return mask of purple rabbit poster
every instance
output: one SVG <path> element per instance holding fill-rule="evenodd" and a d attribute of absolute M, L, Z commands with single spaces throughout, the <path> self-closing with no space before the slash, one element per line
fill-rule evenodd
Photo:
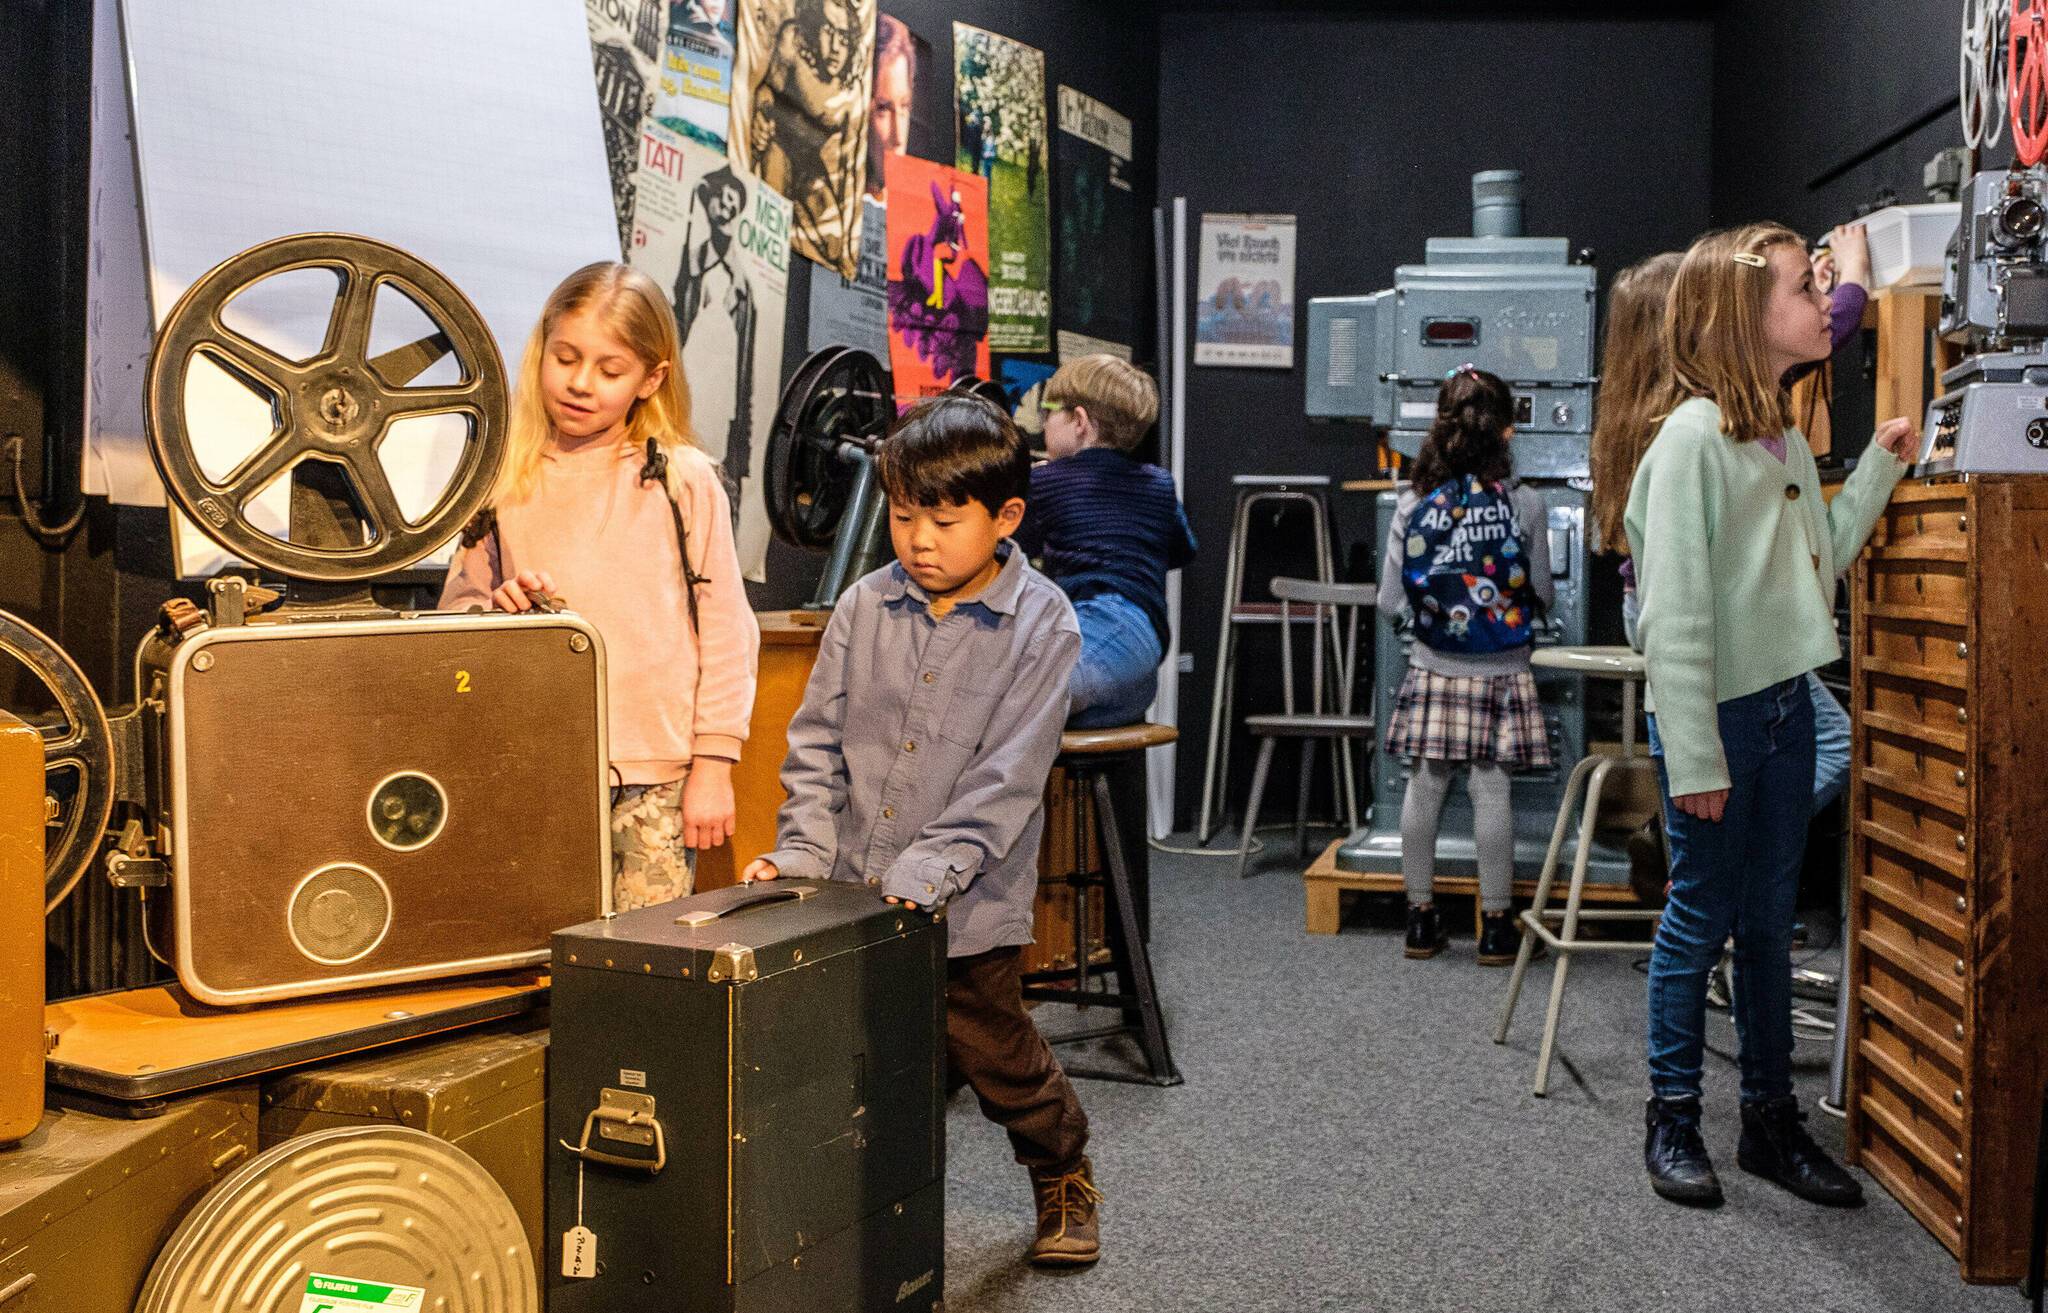
<path fill-rule="evenodd" d="M 990 377 L 987 182 L 974 174 L 904 155 L 891 162 L 887 178 L 889 359 L 899 407 L 942 392 L 962 376 Z"/>

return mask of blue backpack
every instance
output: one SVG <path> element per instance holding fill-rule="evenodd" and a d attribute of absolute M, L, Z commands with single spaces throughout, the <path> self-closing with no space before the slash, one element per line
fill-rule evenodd
<path fill-rule="evenodd" d="M 1432 649 L 1448 653 L 1475 655 L 1496 653 L 1532 644 L 1536 599 L 1530 586 L 1518 518 L 1505 486 L 1469 477 L 1447 481 L 1419 500 L 1409 522 L 1401 573 L 1417 637 Z"/>

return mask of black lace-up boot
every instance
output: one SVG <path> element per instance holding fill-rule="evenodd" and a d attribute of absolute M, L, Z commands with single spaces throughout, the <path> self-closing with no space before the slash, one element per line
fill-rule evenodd
<path fill-rule="evenodd" d="M 1651 1097 L 1646 1104 L 1645 1166 L 1656 1194 L 1673 1201 L 1695 1207 L 1718 1207 L 1723 1201 L 1723 1191 L 1713 1169 L 1700 1132 L 1701 1107 L 1698 1098 L 1662 1099 Z"/>
<path fill-rule="evenodd" d="M 1861 1186 L 1811 1138 L 1804 1126 L 1805 1115 L 1792 1095 L 1767 1101 L 1743 1104 L 1741 1112 L 1742 1129 L 1738 1152 L 1738 1165 L 1745 1171 L 1779 1185 L 1804 1200 L 1831 1207 L 1859 1207 L 1865 1202 Z"/>

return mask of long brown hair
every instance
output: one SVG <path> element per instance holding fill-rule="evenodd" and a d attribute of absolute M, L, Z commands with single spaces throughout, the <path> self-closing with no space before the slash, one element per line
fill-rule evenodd
<path fill-rule="evenodd" d="M 1410 477 L 1415 492 L 1422 496 L 1454 478 L 1476 477 L 1487 484 L 1507 479 L 1514 472 L 1507 435 L 1516 414 L 1513 393 L 1505 382 L 1494 375 L 1467 365 L 1453 373 L 1440 387 L 1434 423 L 1422 443 Z"/>
<path fill-rule="evenodd" d="M 681 364 L 677 322 L 660 288 L 649 276 L 622 263 L 600 261 L 574 271 L 551 293 L 527 342 L 511 406 L 506 460 L 493 501 L 514 503 L 532 495 L 553 430 L 542 402 L 541 359 L 553 327 L 566 316 L 589 308 L 650 371 L 666 362 L 667 376 L 651 396 L 634 402 L 618 441 L 624 447 L 639 448 L 651 437 L 665 445 L 697 445 L 690 421 L 690 399 Z"/>
<path fill-rule="evenodd" d="M 1609 292 L 1599 394 L 1591 447 L 1592 509 L 1598 549 L 1627 555 L 1629 548 L 1622 526 L 1633 475 L 1661 420 L 1673 404 L 1673 383 L 1666 362 L 1664 337 L 1666 302 L 1684 255 L 1667 251 L 1630 266 L 1617 276 Z"/>
<path fill-rule="evenodd" d="M 1803 239 L 1791 229 L 1774 223 L 1757 223 L 1700 237 L 1685 254 L 1670 292 L 1665 341 L 1677 395 L 1711 398 L 1722 412 L 1721 432 L 1739 442 L 1780 434 L 1796 426 L 1792 403 L 1782 378 L 1772 374 L 1765 330 L 1766 311 L 1773 281 L 1767 257 L 1774 247 L 1790 244 L 1804 250 Z"/>

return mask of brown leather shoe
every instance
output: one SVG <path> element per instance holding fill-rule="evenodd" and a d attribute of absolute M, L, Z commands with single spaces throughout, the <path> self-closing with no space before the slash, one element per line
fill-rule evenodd
<path fill-rule="evenodd" d="M 1028 1255 L 1031 1264 L 1044 1267 L 1078 1267 L 1096 1263 L 1100 1253 L 1097 1207 L 1102 1197 L 1093 1182 L 1091 1161 L 1084 1157 L 1077 1169 L 1064 1173 L 1041 1173 L 1034 1170 L 1031 1175 L 1037 1208 L 1037 1232 Z"/>

